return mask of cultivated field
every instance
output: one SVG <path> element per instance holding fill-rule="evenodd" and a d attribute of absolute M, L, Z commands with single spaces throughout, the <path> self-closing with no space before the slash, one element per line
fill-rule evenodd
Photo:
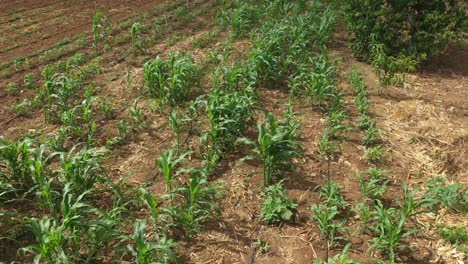
<path fill-rule="evenodd" d="M 468 42 L 448 46 L 446 51 L 404 78 L 400 85 L 382 86 L 374 68 L 368 63 L 356 59 L 350 47 L 351 36 L 342 17 L 342 10 L 328 1 L 262 1 L 176 0 L 172 1 L 116 0 L 89 1 L 14 0 L 0 2 L 0 112 L 0 263 L 372 263 L 463 263 L 467 260 L 468 108 Z"/>

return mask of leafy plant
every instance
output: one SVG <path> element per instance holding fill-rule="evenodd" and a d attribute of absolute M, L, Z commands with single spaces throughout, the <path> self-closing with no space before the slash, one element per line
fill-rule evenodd
<path fill-rule="evenodd" d="M 60 153 L 60 162 L 62 170 L 60 174 L 63 181 L 71 184 L 77 193 L 82 193 L 91 189 L 97 182 L 103 182 L 103 173 L 104 169 L 101 163 L 101 160 L 105 152 L 104 150 L 87 149 L 77 150 L 75 145 L 68 153 Z"/>
<path fill-rule="evenodd" d="M 318 264 L 363 264 L 363 262 L 356 261 L 351 259 L 348 255 L 347 253 L 352 244 L 348 243 L 344 248 L 341 253 L 341 254 L 336 255 L 331 258 L 324 260 L 319 258 L 313 263 Z"/>
<path fill-rule="evenodd" d="M 438 227 L 439 235 L 447 241 L 452 244 L 456 245 L 459 250 L 466 253 L 468 250 L 468 228 L 463 226 L 450 226 L 444 227 L 446 226 L 439 225 Z"/>
<path fill-rule="evenodd" d="M 34 89 L 35 87 L 35 81 L 33 75 L 30 73 L 24 75 L 24 86 L 28 89 Z"/>
<path fill-rule="evenodd" d="M 19 92 L 19 90 L 16 84 L 12 82 L 10 82 L 6 85 L 5 90 L 6 91 L 8 95 L 17 95 Z"/>
<path fill-rule="evenodd" d="M 287 198 L 287 190 L 284 189 L 283 184 L 283 180 L 277 183 L 268 187 L 265 191 L 266 198 L 263 203 L 260 215 L 261 219 L 268 224 L 278 224 L 282 221 L 287 221 L 291 220 L 294 214 L 294 209 L 298 206 L 294 202 Z"/>
<path fill-rule="evenodd" d="M 231 30 L 231 38 L 236 39 L 246 36 L 258 22 L 260 15 L 261 9 L 249 3 L 240 1 L 237 1 L 232 3 L 230 7 L 226 7 L 222 8 L 216 16 L 220 22 L 221 26 L 225 27 L 229 27 Z"/>
<path fill-rule="evenodd" d="M 352 47 L 355 56 L 371 62 L 384 72 L 383 80 L 390 80 L 396 72 L 414 70 L 422 62 L 442 52 L 449 41 L 462 39 L 466 20 L 465 6 L 459 1 L 447 1 L 443 0 L 429 1 L 419 0 L 403 4 L 396 2 L 389 3 L 383 0 L 374 1 L 364 0 L 354 0 L 346 2 L 345 9 L 346 19 L 349 28 L 353 34 Z"/>
<path fill-rule="evenodd" d="M 465 186 L 461 184 L 447 184 L 446 179 L 439 177 L 435 177 L 427 182 L 427 189 L 424 195 L 424 205 L 431 208 L 436 208 L 445 207 L 466 212 L 468 211 L 468 195 L 465 190 Z"/>
<path fill-rule="evenodd" d="M 200 141 L 200 151 L 204 160 L 204 166 L 208 174 L 212 174 L 215 170 L 218 164 L 222 158 L 226 150 L 230 149 L 236 141 L 241 135 L 245 128 L 247 122 L 251 117 L 253 113 L 253 109 L 254 101 L 253 97 L 246 93 L 242 92 L 237 92 L 223 93 L 215 88 L 209 95 L 206 101 L 204 101 L 210 124 L 210 130 L 203 135 Z"/>
<path fill-rule="evenodd" d="M 372 177 L 369 179 L 364 178 L 361 174 L 358 174 L 358 180 L 360 188 L 363 198 L 363 200 L 369 199 L 372 201 L 376 200 L 380 200 L 381 197 L 386 190 L 386 185 L 388 181 L 377 178 Z"/>

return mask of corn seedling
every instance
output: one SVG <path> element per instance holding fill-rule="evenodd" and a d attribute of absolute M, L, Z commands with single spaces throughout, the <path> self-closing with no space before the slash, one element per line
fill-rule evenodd
<path fill-rule="evenodd" d="M 371 128 L 375 127 L 375 121 L 373 118 L 366 114 L 362 115 L 360 115 L 358 121 L 358 127 L 362 130 L 367 130 Z"/>
<path fill-rule="evenodd" d="M 132 47 L 134 50 L 138 50 L 142 52 L 142 53 L 146 53 L 146 52 L 143 47 L 143 43 L 141 38 L 140 33 L 144 28 L 145 27 L 141 24 L 137 22 L 136 22 L 132 24 L 131 29 L 132 43 Z"/>
<path fill-rule="evenodd" d="M 138 195 L 139 201 L 141 201 L 148 207 L 150 214 L 152 220 L 155 228 L 158 230 L 162 228 L 160 225 L 161 219 L 160 211 L 159 206 L 159 199 L 154 197 L 153 196 L 152 194 L 148 192 L 148 190 L 142 187 L 141 187 L 136 191 L 138 191 Z"/>
<path fill-rule="evenodd" d="M 158 57 L 156 60 L 147 62 L 144 66 L 144 74 L 145 84 L 151 96 L 157 98 L 161 101 L 173 105 L 183 100 L 187 99 L 190 94 L 193 87 L 197 87 L 197 81 L 198 69 L 191 56 L 175 53 L 169 53 L 169 60 L 163 60 Z"/>
<path fill-rule="evenodd" d="M 108 100 L 105 99 L 101 101 L 100 107 L 102 111 L 103 112 L 106 119 L 112 119 L 114 116 L 114 110 Z"/>
<path fill-rule="evenodd" d="M 182 142 L 181 141 L 181 135 L 182 131 L 187 123 L 190 123 L 194 120 L 189 117 L 186 117 L 177 111 L 172 111 L 169 116 L 169 123 L 174 133 L 176 149 L 178 151 L 180 151 Z"/>
<path fill-rule="evenodd" d="M 310 99 L 312 107 L 324 111 L 328 111 L 332 112 L 336 111 L 340 111 L 343 99 L 341 95 L 335 87 L 335 83 L 337 79 L 337 70 L 335 65 L 331 63 L 326 55 L 320 55 L 322 56 L 317 56 L 311 59 L 312 67 L 313 69 L 309 76 L 307 88 L 307 93 Z"/>
<path fill-rule="evenodd" d="M 176 260 L 176 253 L 171 249 L 178 245 L 171 240 L 164 237 L 157 237 L 157 244 L 148 241 L 146 229 L 146 225 L 145 221 L 137 221 L 134 225 L 134 230 L 133 237 L 127 240 L 133 240 L 134 245 L 128 245 L 127 248 L 134 258 L 135 263 L 140 264 L 163 263 L 169 263 Z"/>
<path fill-rule="evenodd" d="M 139 99 L 135 99 L 129 110 L 131 118 L 132 123 L 132 127 L 134 131 L 137 131 L 145 127 L 146 125 L 145 117 L 142 110 L 140 109 L 138 109 L 138 103 Z"/>
<path fill-rule="evenodd" d="M 313 205 L 309 208 L 313 212 L 312 218 L 317 224 L 319 229 L 322 236 L 326 242 L 326 258 L 328 261 L 329 250 L 340 240 L 346 239 L 338 234 L 347 231 L 345 225 L 346 221 L 345 219 L 339 220 L 337 218 L 339 212 L 336 206 L 329 207 L 329 206 L 322 204 L 317 205 Z"/>
<path fill-rule="evenodd" d="M 345 112 L 341 111 L 333 111 L 328 114 L 327 123 L 328 128 L 327 128 L 329 136 L 333 139 L 336 140 L 347 140 L 347 137 L 348 138 L 346 134 L 348 131 L 352 130 L 351 126 L 344 122 L 350 118 L 348 116 Z"/>
<path fill-rule="evenodd" d="M 183 203 L 180 205 L 162 209 L 170 216 L 171 216 L 175 225 L 184 229 L 188 237 L 191 237 L 202 229 L 201 224 L 214 218 L 216 214 L 221 214 L 220 210 L 215 203 L 215 198 L 220 194 L 218 186 L 211 185 L 206 179 L 206 174 L 200 170 L 192 169 L 190 172 L 191 175 L 187 185 L 177 188 L 175 192 L 183 197 Z"/>
<path fill-rule="evenodd" d="M 347 253 L 349 249 L 351 246 L 350 242 L 349 244 L 346 245 L 340 254 L 334 256 L 326 260 L 319 259 L 314 262 L 316 264 L 365 264 L 362 262 L 356 261 L 350 258 Z"/>
<path fill-rule="evenodd" d="M 225 151 L 232 147 L 236 140 L 244 130 L 246 123 L 253 113 L 254 98 L 242 92 L 233 92 L 225 94 L 215 88 L 210 94 L 207 100 L 203 102 L 206 106 L 207 113 L 210 123 L 210 130 L 203 135 L 200 142 L 202 156 L 204 160 L 204 166 L 208 174 L 212 174 L 225 153 Z"/>
<path fill-rule="evenodd" d="M 338 158 L 341 152 L 341 148 L 339 142 L 334 141 L 332 140 L 329 132 L 327 128 L 323 134 L 319 143 L 318 149 L 320 156 L 326 160 L 327 164 L 327 175 L 326 175 L 329 180 L 330 177 L 330 167 L 331 161 Z"/>
<path fill-rule="evenodd" d="M 367 204 L 365 200 L 356 205 L 353 209 L 353 212 L 355 212 L 359 218 L 362 223 L 359 233 L 361 234 L 369 230 L 369 225 L 372 219 L 372 214 L 373 212 L 371 207 Z"/>
<path fill-rule="evenodd" d="M 323 204 L 329 207 L 335 207 L 340 211 L 345 209 L 348 205 L 348 204 L 344 199 L 342 195 L 340 194 L 341 192 L 342 187 L 338 185 L 338 184 L 331 180 L 327 179 L 324 185 L 320 187 L 319 192 L 320 197 L 324 200 Z"/>
<path fill-rule="evenodd" d="M 32 231 L 36 239 L 36 244 L 21 249 L 22 252 L 35 254 L 34 263 L 39 264 L 42 259 L 43 259 L 50 263 L 69 263 L 69 259 L 66 255 L 63 247 L 65 246 L 64 230 L 63 226 L 59 225 L 55 219 L 49 219 L 47 217 L 39 220 L 34 218 L 30 220 L 29 227 Z"/>
<path fill-rule="evenodd" d="M 28 89 L 34 89 L 35 87 L 35 81 L 32 74 L 28 73 L 30 74 L 25 74 L 24 77 L 24 86 Z"/>
<path fill-rule="evenodd" d="M 6 91 L 8 95 L 15 95 L 19 94 L 19 90 L 16 84 L 12 82 L 11 82 L 6 85 L 5 90 Z"/>
<path fill-rule="evenodd" d="M 4 167 L 0 167 L 0 174 L 5 182 L 8 182 L 14 189 L 26 191 L 35 185 L 35 180 L 31 171 L 31 167 L 33 160 L 33 154 L 35 150 L 32 140 L 28 139 L 20 141 L 8 141 L 0 137 L 0 160 L 8 165 Z"/>
<path fill-rule="evenodd" d="M 382 163 L 385 159 L 385 152 L 383 146 L 384 145 L 378 145 L 378 146 L 370 148 L 369 147 L 366 151 L 367 160 L 372 163 L 376 164 L 377 163 Z"/>
<path fill-rule="evenodd" d="M 260 215 L 261 219 L 268 224 L 278 224 L 283 221 L 288 221 L 292 220 L 294 214 L 293 210 L 298 206 L 294 202 L 287 198 L 287 190 L 283 186 L 283 181 L 282 181 L 270 186 L 266 189 L 264 193 L 266 197 L 265 201 L 263 203 Z"/>
<path fill-rule="evenodd" d="M 370 228 L 378 235 L 372 239 L 370 250 L 375 248 L 388 255 L 390 259 L 390 263 L 395 263 L 398 249 L 404 245 L 402 240 L 418 232 L 418 229 L 413 229 L 405 230 L 405 224 L 407 219 L 405 215 L 406 214 L 404 210 L 398 211 L 393 208 L 384 208 L 381 202 L 377 199 L 374 218 L 375 224 Z"/>
<path fill-rule="evenodd" d="M 468 212 L 468 195 L 466 191 L 466 186 L 459 184 L 447 184 L 446 179 L 439 177 L 435 177 L 427 182 L 427 188 L 426 192 L 424 196 L 424 206 L 434 209 L 439 209 L 445 207 L 459 211 L 464 212 Z"/>
<path fill-rule="evenodd" d="M 37 107 L 36 102 L 28 98 L 26 98 L 21 101 L 17 102 L 16 102 L 12 104 L 12 107 L 15 112 L 21 116 L 27 116 L 31 114 L 36 108 Z"/>
<path fill-rule="evenodd" d="M 260 16 L 260 9 L 254 5 L 247 3 L 238 2 L 234 2 L 230 8 L 226 7 L 222 9 L 215 15 L 220 22 L 221 26 L 225 28 L 229 27 L 231 31 L 231 39 L 238 39 L 247 35 L 253 28 L 258 21 Z"/>
<path fill-rule="evenodd" d="M 101 163 L 101 159 L 105 152 L 102 150 L 84 149 L 78 152 L 75 145 L 68 153 L 60 153 L 60 160 L 62 169 L 61 173 L 61 177 L 64 182 L 72 184 L 74 190 L 78 193 L 82 193 L 91 189 L 98 182 L 102 182 L 103 167 Z"/>
<path fill-rule="evenodd" d="M 164 178 L 166 185 L 166 192 L 171 195 L 171 203 L 173 203 L 173 199 L 174 181 L 179 175 L 186 172 L 186 170 L 177 170 L 180 166 L 186 159 L 187 156 L 191 154 L 191 152 L 186 152 L 177 157 L 173 150 L 169 150 L 164 152 L 156 159 L 156 163 L 160 171 Z"/>
<path fill-rule="evenodd" d="M 264 185 L 266 186 L 270 185 L 283 169 L 292 165 L 292 158 L 300 156 L 300 153 L 302 148 L 300 143 L 295 138 L 298 127 L 298 125 L 292 125 L 281 123 L 270 113 L 266 114 L 267 124 L 258 123 L 258 144 L 255 151 L 262 158 L 264 165 Z"/>
<path fill-rule="evenodd" d="M 358 180 L 363 200 L 369 199 L 372 201 L 376 200 L 380 200 L 381 197 L 386 190 L 386 185 L 388 181 L 387 180 L 383 180 L 379 178 L 374 178 L 366 179 L 360 174 L 358 174 Z"/>
<path fill-rule="evenodd" d="M 369 127 L 365 132 L 363 136 L 362 135 L 362 140 L 365 146 L 368 147 L 377 144 L 381 142 L 380 135 L 380 129 L 379 129 L 375 127 Z"/>
<path fill-rule="evenodd" d="M 106 44 L 104 45 L 110 46 L 110 42 L 111 32 L 112 30 L 106 15 L 102 12 L 100 11 L 95 11 L 93 14 L 93 26 L 92 30 L 93 34 L 93 46 L 95 54 L 96 56 L 99 52 L 99 45 L 102 41 Z"/>

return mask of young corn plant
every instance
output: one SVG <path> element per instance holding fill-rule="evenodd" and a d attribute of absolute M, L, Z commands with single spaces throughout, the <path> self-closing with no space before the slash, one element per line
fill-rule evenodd
<path fill-rule="evenodd" d="M 42 219 L 36 219 L 34 218 L 30 219 L 29 227 L 32 231 L 36 240 L 36 244 L 31 245 L 20 249 L 21 252 L 26 253 L 30 253 L 34 255 L 34 263 L 40 264 L 42 259 L 49 263 L 70 263 L 69 259 L 66 254 L 64 249 L 65 245 L 64 231 L 65 231 L 63 226 L 59 224 L 57 220 L 46 217 Z"/>
<path fill-rule="evenodd" d="M 418 232 L 418 229 L 413 229 L 405 230 L 405 224 L 407 219 L 405 210 L 398 211 L 394 208 L 385 208 L 379 200 L 377 200 L 375 209 L 374 218 L 375 224 L 371 227 L 373 232 L 377 234 L 372 240 L 370 250 L 375 248 L 388 256 L 391 264 L 396 263 L 396 259 L 398 255 L 398 249 L 404 246 L 403 239 L 404 239 Z"/>
<path fill-rule="evenodd" d="M 144 114 L 142 110 L 138 108 L 138 103 L 139 99 L 135 99 L 130 108 L 129 111 L 131 118 L 132 126 L 134 131 L 137 131 L 142 129 L 146 126 L 146 122 Z"/>
<path fill-rule="evenodd" d="M 18 191 L 22 190 L 23 192 L 28 190 L 34 186 L 35 180 L 31 171 L 31 165 L 33 161 L 33 154 L 35 150 L 32 140 L 27 138 L 19 141 L 9 141 L 0 136 L 0 161 L 6 166 L 0 166 L 0 175 L 3 181 L 9 184 L 13 189 Z"/>
<path fill-rule="evenodd" d="M 225 152 L 230 149 L 241 135 L 245 128 L 247 121 L 252 117 L 254 101 L 253 97 L 245 93 L 239 92 L 224 93 L 215 89 L 210 94 L 205 103 L 207 113 L 210 123 L 210 130 L 203 135 L 200 142 L 202 156 L 204 160 L 204 167 L 210 176 L 216 169 Z"/>
<path fill-rule="evenodd" d="M 103 177 L 104 169 L 101 163 L 101 160 L 105 154 L 105 150 L 83 149 L 78 151 L 75 146 L 67 153 L 60 153 L 60 161 L 62 170 L 60 172 L 60 176 L 63 182 L 71 184 L 76 193 L 82 193 L 88 191 L 93 188 L 94 185 L 99 182 L 103 182 Z"/>
<path fill-rule="evenodd" d="M 169 150 L 164 152 L 156 159 L 156 163 L 160 171 L 164 178 L 166 185 L 166 191 L 170 196 L 171 205 L 175 204 L 174 203 L 174 194 L 175 196 L 174 189 L 174 182 L 177 177 L 183 173 L 186 173 L 187 171 L 183 169 L 179 170 L 178 169 L 182 163 L 186 160 L 187 156 L 191 154 L 191 152 L 185 152 L 178 157 L 173 150 Z"/>
<path fill-rule="evenodd" d="M 134 225 L 134 230 L 133 237 L 127 239 L 133 243 L 128 245 L 127 248 L 128 250 L 134 258 L 135 263 L 140 264 L 163 263 L 170 263 L 176 260 L 177 256 L 173 249 L 178 245 L 173 241 L 163 236 L 160 237 L 156 235 L 156 243 L 147 240 L 148 235 L 146 229 L 146 225 L 145 221 L 137 221 Z"/>
<path fill-rule="evenodd" d="M 173 105 L 187 99 L 192 92 L 192 88 L 198 86 L 197 75 L 198 77 L 198 67 L 191 56 L 185 54 L 175 53 L 170 53 L 168 60 L 164 60 L 158 57 L 153 61 L 148 61 L 144 66 L 144 73 L 145 85 L 150 95 L 159 99 L 161 103 L 167 103 Z"/>
<path fill-rule="evenodd" d="M 367 160 L 372 163 L 375 164 L 384 162 L 385 158 L 385 153 L 383 145 L 377 145 L 377 146 L 369 148 L 366 151 Z"/>
<path fill-rule="evenodd" d="M 265 201 L 263 203 L 262 208 L 260 214 L 261 219 L 268 224 L 278 224 L 284 221 L 291 221 L 294 215 L 294 211 L 297 206 L 294 202 L 287 198 L 287 190 L 283 186 L 283 181 L 279 182 L 270 186 L 266 189 L 264 193 L 266 197 Z"/>
<path fill-rule="evenodd" d="M 331 137 L 330 133 L 328 129 L 326 129 L 323 134 L 318 146 L 318 150 L 321 157 L 325 159 L 327 163 L 327 179 L 330 179 L 330 167 L 332 160 L 336 159 L 340 156 L 341 152 L 341 147 L 339 143 L 339 142 L 332 140 Z"/>
<path fill-rule="evenodd" d="M 225 28 L 229 27 L 231 31 L 231 39 L 238 39 L 246 36 L 253 28 L 258 22 L 260 15 L 261 10 L 256 6 L 249 3 L 237 2 L 233 2 L 230 7 L 224 7 L 215 15 L 220 22 L 221 26 Z"/>
<path fill-rule="evenodd" d="M 349 131 L 352 130 L 351 126 L 345 122 L 349 119 L 349 116 L 343 111 L 333 111 L 328 114 L 327 120 L 328 132 L 331 139 L 340 141 L 349 139 L 347 138 L 349 137 L 345 134 Z"/>
<path fill-rule="evenodd" d="M 144 27 L 141 23 L 140 23 L 137 22 L 133 23 L 130 30 L 132 39 L 132 49 L 134 50 L 138 50 L 145 54 L 146 52 L 144 48 L 142 39 L 140 35 L 141 31 L 145 28 Z"/>
<path fill-rule="evenodd" d="M 377 128 L 372 126 L 373 127 L 369 127 L 364 131 L 364 135 L 362 136 L 362 140 L 364 144 L 366 147 L 370 147 L 379 143 L 381 143 L 380 133 L 380 129 Z"/>
<path fill-rule="evenodd" d="M 320 197 L 324 200 L 323 204 L 329 207 L 335 207 L 338 209 L 337 210 L 341 211 L 345 210 L 348 205 L 344 198 L 341 194 L 341 191 L 342 187 L 333 181 L 328 179 L 327 178 L 324 185 L 319 188 L 319 193 Z"/>
<path fill-rule="evenodd" d="M 336 219 L 339 214 L 339 209 L 335 206 L 330 207 L 323 204 L 313 205 L 309 208 L 313 212 L 312 218 L 317 224 L 319 229 L 322 236 L 326 242 L 326 258 L 328 261 L 329 252 L 330 248 L 334 246 L 339 240 L 343 240 L 345 238 L 341 236 L 340 237 L 340 233 L 348 231 L 345 226 L 346 220 L 344 219 L 340 220 Z"/>
<path fill-rule="evenodd" d="M 96 55 L 98 55 L 99 51 L 99 46 L 101 42 L 104 42 L 105 48 L 106 46 L 110 47 L 110 40 L 112 28 L 111 27 L 107 17 L 103 12 L 95 10 L 93 14 L 93 25 L 92 29 L 93 35 L 93 48 Z"/>
<path fill-rule="evenodd" d="M 352 244 L 348 243 L 344 248 L 341 253 L 330 258 L 326 260 L 320 259 L 317 260 L 313 263 L 318 264 L 364 264 L 364 262 L 354 261 L 356 260 L 351 259 L 347 253 Z"/>
<path fill-rule="evenodd" d="M 193 119 L 187 116 L 182 115 L 180 112 L 176 111 L 172 111 L 169 116 L 169 123 L 173 131 L 175 139 L 175 143 L 177 152 L 181 151 L 182 145 L 181 134 L 185 128 L 185 127 L 187 123 L 192 123 Z M 188 136 L 187 139 L 188 141 Z"/>
<path fill-rule="evenodd" d="M 324 111 L 332 112 L 341 110 L 343 98 L 336 88 L 335 83 L 338 77 L 337 70 L 337 66 L 330 62 L 329 58 L 325 55 L 320 55 L 311 59 L 312 67 L 312 71 L 309 76 L 307 87 L 307 95 L 309 96 L 312 107 Z"/>
<path fill-rule="evenodd" d="M 295 138 L 299 126 L 298 124 L 292 125 L 281 123 L 270 113 L 266 114 L 267 124 L 258 123 L 258 140 L 255 152 L 262 158 L 264 165 L 264 185 L 269 186 L 279 174 L 284 169 L 292 166 L 292 158 L 300 156 L 302 147 L 300 143 Z"/>
<path fill-rule="evenodd" d="M 221 212 L 214 200 L 220 195 L 219 186 L 211 185 L 207 180 L 207 175 L 201 170 L 193 169 L 189 171 L 191 175 L 187 184 L 176 189 L 175 192 L 183 198 L 183 204 L 175 206 L 173 204 L 171 207 L 161 209 L 172 218 L 175 227 L 182 228 L 187 236 L 190 238 L 202 229 L 202 224 L 215 218 L 215 216 L 220 214 Z"/>
<path fill-rule="evenodd" d="M 369 179 L 365 179 L 361 174 L 358 174 L 358 180 L 362 196 L 364 197 L 362 197 L 364 201 L 368 199 L 372 201 L 379 200 L 380 200 L 383 194 L 386 190 L 386 185 L 388 181 L 389 180 L 383 180 L 380 178 L 375 178 L 373 177 Z"/>

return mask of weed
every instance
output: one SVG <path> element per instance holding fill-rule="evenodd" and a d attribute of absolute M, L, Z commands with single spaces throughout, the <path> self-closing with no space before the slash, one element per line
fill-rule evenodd
<path fill-rule="evenodd" d="M 278 224 L 282 221 L 290 221 L 294 214 L 293 210 L 298 206 L 294 202 L 287 198 L 287 190 L 284 189 L 283 184 L 283 180 L 277 183 L 268 187 L 265 191 L 266 198 L 263 203 L 260 215 L 261 219 L 265 221 L 268 224 Z"/>
<path fill-rule="evenodd" d="M 465 190 L 465 186 L 458 184 L 448 184 L 444 178 L 440 177 L 435 177 L 427 182 L 427 190 L 424 196 L 424 206 L 437 209 L 445 207 L 461 211 L 462 212 L 468 212 L 468 195 Z"/>
<path fill-rule="evenodd" d="M 463 226 L 449 226 L 445 227 L 441 225 L 436 226 L 438 227 L 439 235 L 447 241 L 452 244 L 456 245 L 459 250 L 465 253 L 468 252 L 468 228 Z"/>

